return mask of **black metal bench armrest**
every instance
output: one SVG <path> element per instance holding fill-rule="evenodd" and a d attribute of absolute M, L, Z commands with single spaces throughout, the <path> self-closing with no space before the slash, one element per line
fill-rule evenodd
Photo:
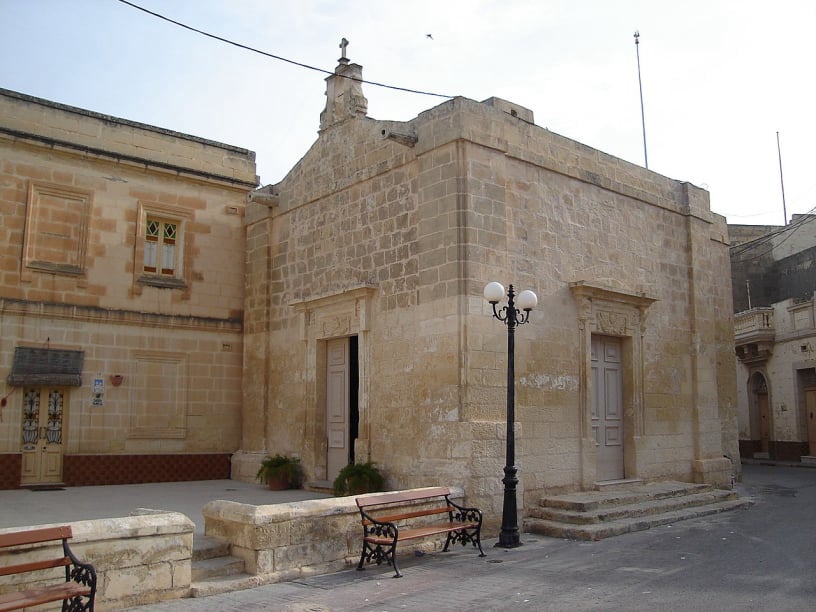
<path fill-rule="evenodd" d="M 388 522 L 380 521 L 366 513 L 361 509 L 360 511 L 363 518 L 363 525 L 364 537 L 370 537 L 372 536 L 391 539 L 395 542 L 397 541 L 399 530 L 396 524 L 392 522 Z"/>
<path fill-rule="evenodd" d="M 478 508 L 472 507 L 464 507 L 450 500 L 448 496 L 446 496 L 446 500 L 449 505 L 457 509 L 456 513 L 450 511 L 450 520 L 453 521 L 455 520 L 459 522 L 477 522 L 481 527 L 482 519 L 482 512 Z"/>
<path fill-rule="evenodd" d="M 66 581 L 72 581 L 90 588 L 91 592 L 88 597 L 92 605 L 94 600 L 97 584 L 97 577 L 95 569 L 91 564 L 80 561 L 73 553 L 70 549 L 66 540 L 63 540 L 63 550 L 65 555 L 71 559 L 72 566 L 66 566 Z"/>

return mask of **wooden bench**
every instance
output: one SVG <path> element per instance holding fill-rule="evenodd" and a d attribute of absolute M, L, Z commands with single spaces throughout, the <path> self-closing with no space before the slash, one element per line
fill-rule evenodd
<path fill-rule="evenodd" d="M 378 494 L 355 498 L 361 514 L 363 533 L 362 553 L 357 570 L 363 570 L 365 563 L 376 562 L 379 566 L 384 560 L 394 567 L 396 579 L 402 576 L 396 561 L 396 548 L 399 541 L 417 539 L 439 534 L 448 534 L 443 551 L 447 552 L 450 544 L 458 542 L 464 546 L 469 543 L 479 550 L 481 558 L 485 556 L 480 540 L 482 513 L 478 509 L 459 506 L 449 499 L 450 489 L 446 487 L 436 487 L 419 490 Z M 411 527 L 396 525 L 400 521 L 441 514 L 447 515 L 445 521 Z"/>
<path fill-rule="evenodd" d="M 0 550 L 62 540 L 62 556 L 43 558 L 36 554 L 29 555 L 36 560 L 28 560 L 15 564 L 8 563 L 12 555 L 21 555 L 29 552 L 32 548 L 23 548 L 19 550 L 7 551 L 0 569 L 0 576 L 21 574 L 61 567 L 65 567 L 65 580 L 55 584 L 30 588 L 14 592 L 0 594 L 0 611 L 15 610 L 50 602 L 62 600 L 62 611 L 93 611 L 97 580 L 96 573 L 92 565 L 80 562 L 70 550 L 67 540 L 73 536 L 71 526 L 60 526 L 0 534 Z M 49 578 L 32 575 L 30 583 L 47 582 Z"/>

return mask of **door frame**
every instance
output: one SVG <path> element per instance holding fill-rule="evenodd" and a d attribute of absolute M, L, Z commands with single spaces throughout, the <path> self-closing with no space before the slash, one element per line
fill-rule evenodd
<path fill-rule="evenodd" d="M 803 442 L 803 454 L 810 457 L 816 455 L 816 408 L 814 408 L 814 393 L 816 393 L 816 360 L 808 360 L 794 364 L 796 403 L 798 410 L 798 427 L 802 433 L 800 438 Z M 811 409 L 808 408 L 808 399 L 811 399 Z M 811 411 L 814 416 L 811 418 Z"/>
<path fill-rule="evenodd" d="M 806 430 L 806 437 L 808 444 L 808 456 L 816 456 L 816 387 L 803 387 L 803 393 L 805 414 Z M 808 408 L 808 399 L 810 399 L 811 406 Z"/>
<path fill-rule="evenodd" d="M 593 334 L 620 338 L 621 343 L 622 401 L 624 436 L 624 472 L 627 478 L 637 478 L 639 473 L 638 440 L 645 435 L 644 394 L 643 381 L 644 377 L 643 340 L 646 330 L 646 316 L 649 308 L 656 300 L 641 293 L 629 290 L 621 286 L 612 286 L 599 282 L 578 281 L 570 283 L 569 288 L 576 303 L 579 346 L 579 409 L 578 414 L 580 437 L 579 476 L 583 490 L 594 490 L 597 479 L 597 454 L 595 438 L 592 433 L 592 399 L 591 344 Z"/>
<path fill-rule="evenodd" d="M 371 286 L 363 286 L 339 293 L 294 303 L 294 308 L 300 319 L 301 340 L 305 349 L 306 369 L 304 435 L 302 456 L 307 472 L 311 472 L 316 482 L 328 482 L 326 410 L 326 342 L 332 339 L 356 336 L 358 344 L 358 382 L 357 386 L 358 434 L 352 450 L 356 461 L 369 461 L 371 452 L 370 429 L 370 362 L 371 344 L 370 337 L 372 302 L 377 290 Z"/>
<path fill-rule="evenodd" d="M 748 435 L 753 453 L 770 453 L 774 436 L 773 412 L 770 408 L 772 394 L 770 378 L 764 367 L 750 370 L 745 384 L 748 400 Z M 763 439 L 763 428 L 767 433 L 767 439 Z M 765 417 L 765 424 L 763 427 L 763 412 Z"/>

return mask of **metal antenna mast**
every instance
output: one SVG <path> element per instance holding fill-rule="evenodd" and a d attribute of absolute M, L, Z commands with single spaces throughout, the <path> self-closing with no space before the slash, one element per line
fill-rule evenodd
<path fill-rule="evenodd" d="M 784 218 L 783 225 L 787 225 L 787 220 L 786 205 L 784 187 L 782 168 L 781 152 L 779 136 L 779 132 L 777 130 L 776 134 L 778 153 L 780 178 L 782 198 L 783 208 L 783 214 Z"/>
<path fill-rule="evenodd" d="M 641 114 L 642 123 L 643 143 L 645 167 L 648 170 L 648 160 L 646 140 L 645 121 L 645 117 L 643 101 L 643 97 L 641 77 L 641 72 L 639 54 L 639 31 L 635 31 L 634 35 L 636 50 L 638 73 L 639 90 L 640 94 Z"/>

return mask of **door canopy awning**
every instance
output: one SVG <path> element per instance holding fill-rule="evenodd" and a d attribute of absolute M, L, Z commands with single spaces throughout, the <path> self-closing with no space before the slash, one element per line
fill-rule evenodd
<path fill-rule="evenodd" d="M 11 373 L 7 377 L 8 384 L 12 386 L 44 386 L 48 385 L 65 386 L 82 386 L 81 378 L 84 356 L 84 351 L 45 348 L 23 347 L 17 346 L 14 353 Z"/>

